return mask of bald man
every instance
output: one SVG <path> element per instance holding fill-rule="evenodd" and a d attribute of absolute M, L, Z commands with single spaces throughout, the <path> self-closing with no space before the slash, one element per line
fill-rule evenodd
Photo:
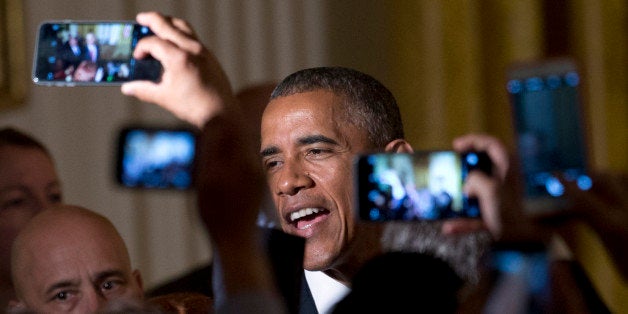
<path fill-rule="evenodd" d="M 111 300 L 122 299 L 143 299 L 142 281 L 139 271 L 132 269 L 129 255 L 123 239 L 109 220 L 102 216 L 84 208 L 67 205 L 58 205 L 41 212 L 31 219 L 18 235 L 13 245 L 11 267 L 17 300 L 11 301 L 9 307 L 16 310 L 21 309 L 45 313 L 90 313 L 102 308 Z"/>

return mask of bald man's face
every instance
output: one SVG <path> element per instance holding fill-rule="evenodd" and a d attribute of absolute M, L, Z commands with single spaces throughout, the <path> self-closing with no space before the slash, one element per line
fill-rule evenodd
<path fill-rule="evenodd" d="M 16 291 L 19 301 L 12 305 L 39 312 L 54 313 L 86 313 L 93 312 L 101 308 L 110 300 L 122 298 L 142 298 L 143 294 L 140 273 L 132 270 L 127 252 L 123 242 L 113 227 L 96 222 L 67 218 L 62 221 L 52 221 L 46 226 L 39 228 L 36 232 L 26 229 L 27 235 L 18 237 L 14 252 L 13 275 Z M 72 232 L 67 232 L 68 228 L 72 228 Z"/>

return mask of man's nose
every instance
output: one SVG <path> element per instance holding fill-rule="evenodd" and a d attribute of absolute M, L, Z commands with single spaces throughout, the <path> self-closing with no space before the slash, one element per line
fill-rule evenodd
<path fill-rule="evenodd" d="M 288 195 L 288 196 L 297 194 L 301 190 L 311 187 L 314 183 L 309 173 L 300 160 L 290 160 L 285 162 L 278 176 L 277 189 L 277 195 Z"/>
<path fill-rule="evenodd" d="M 107 301 L 105 297 L 100 292 L 94 288 L 92 289 L 88 289 L 88 291 L 84 292 L 83 297 L 83 307 L 85 311 L 82 313 L 93 313 L 103 308 Z"/>

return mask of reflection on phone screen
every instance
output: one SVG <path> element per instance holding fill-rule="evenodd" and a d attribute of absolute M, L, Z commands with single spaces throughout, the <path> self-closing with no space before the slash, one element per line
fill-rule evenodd
<path fill-rule="evenodd" d="M 480 213 L 476 202 L 472 202 L 463 194 L 462 187 L 468 170 L 466 160 L 478 160 L 471 158 L 463 160 L 460 155 L 452 151 L 437 151 L 424 154 L 374 154 L 363 157 L 358 173 L 358 187 L 360 214 L 361 218 L 370 221 L 405 220 L 429 220 L 459 217 L 478 217 Z"/>

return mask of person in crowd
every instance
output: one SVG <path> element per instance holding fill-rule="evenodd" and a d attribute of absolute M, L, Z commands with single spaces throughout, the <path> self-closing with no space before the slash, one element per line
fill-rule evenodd
<path fill-rule="evenodd" d="M 193 291 L 201 293 L 211 297 L 213 294 L 211 286 L 212 263 L 210 262 L 202 266 L 172 280 L 166 282 L 148 291 L 146 295 L 153 296 L 157 296 L 170 293 L 186 291 Z M 261 115 L 276 84 L 274 83 L 261 83 L 248 86 L 238 91 L 235 96 L 238 100 L 243 109 L 246 118 L 251 120 L 247 122 L 254 126 L 250 129 L 256 134 L 251 135 L 256 139 L 251 143 L 257 143 L 259 140 L 259 127 L 261 120 Z M 265 193 L 257 223 L 261 226 L 273 228 L 277 223 L 276 215 L 272 201 L 267 193 Z"/>
<path fill-rule="evenodd" d="M 0 130 L 0 309 L 6 308 L 10 299 L 15 297 L 10 269 L 11 251 L 11 246 L 18 233 L 31 218 L 43 209 L 62 202 L 62 188 L 55 168 L 53 159 L 44 145 L 34 138 L 24 132 L 11 127 L 5 127 Z"/>
<path fill-rule="evenodd" d="M 327 302 L 318 297 L 333 285 L 347 292 L 350 279 L 364 262 L 379 253 L 377 241 L 372 242 L 372 227 L 357 222 L 353 210 L 352 169 L 353 157 L 358 153 L 371 151 L 412 152 L 412 147 L 404 138 L 399 110 L 391 93 L 380 83 L 368 75 L 346 68 L 325 67 L 302 70 L 289 76 L 277 86 L 263 114 L 261 129 L 261 147 L 262 163 L 282 229 L 286 232 L 306 239 L 303 267 L 325 284 L 313 286 L 309 277 L 304 292 L 312 288 L 315 299 L 301 304 L 301 312 L 327 312 L 344 293 L 335 293 Z M 228 80 L 216 58 L 197 38 L 190 26 L 184 21 L 151 12 L 137 15 L 138 22 L 151 28 L 157 36 L 142 39 L 134 52 L 134 57 L 141 58 L 151 55 L 162 62 L 165 69 L 160 83 L 141 81 L 126 83 L 121 87 L 123 93 L 163 107 L 182 119 L 200 128 L 212 138 L 210 147 L 198 147 L 207 154 L 214 154 L 217 162 L 201 164 L 207 167 L 197 174 L 203 188 L 213 187 L 223 192 L 215 199 L 199 193 L 200 208 L 240 208 L 243 203 L 251 202 L 249 191 L 261 191 L 256 182 L 258 170 L 243 168 L 236 161 L 247 164 L 259 156 L 240 141 L 231 141 L 239 134 L 250 134 L 249 125 L 244 124 Z M 443 224 L 443 232 L 452 233 L 487 228 L 499 237 L 499 188 L 508 169 L 508 157 L 503 144 L 493 137 L 482 135 L 470 135 L 456 140 L 453 147 L 459 151 L 471 150 L 486 151 L 494 163 L 493 176 L 475 172 L 468 177 L 466 192 L 479 198 L 484 221 L 451 221 Z M 235 238 L 223 238 L 225 248 L 236 245 L 244 236 L 232 226 L 241 225 L 240 221 L 219 225 L 204 218 L 211 234 L 213 228 L 231 228 Z M 208 132 L 207 128 L 223 125 L 224 129 Z M 214 180 L 217 173 L 225 177 L 224 181 Z M 234 211 L 224 210 L 223 215 L 227 216 Z M 237 200 L 228 203 L 224 199 Z"/>
<path fill-rule="evenodd" d="M 340 284 L 348 288 L 352 276 L 365 262 L 379 252 L 373 243 L 372 253 L 366 252 L 364 244 L 360 252 L 351 251 L 351 246 L 368 237 L 362 235 L 366 233 L 355 218 L 352 164 L 355 154 L 372 151 L 401 152 L 412 152 L 412 146 L 405 140 L 399 110 L 391 93 L 380 83 L 370 76 L 351 69 L 334 67 L 322 67 L 302 70 L 292 74 L 282 81 L 274 91 L 262 118 L 262 132 L 261 153 L 270 188 L 275 201 L 283 230 L 306 238 L 304 266 L 309 287 L 319 312 L 328 312 L 319 304 L 328 304 L 323 297 L 331 284 Z M 507 167 L 499 161 L 507 160 L 507 153 L 500 142 L 490 136 L 470 135 L 465 138 L 467 144 L 455 148 L 461 151 L 469 150 L 486 151 L 493 159 L 497 175 L 493 177 L 483 173 L 473 173 L 469 175 L 466 188 L 469 195 L 479 197 L 484 217 L 488 223 L 498 209 L 498 189 Z M 315 285 L 311 282 L 323 282 Z"/>
<path fill-rule="evenodd" d="M 352 279 L 352 291 L 333 308 L 333 314 L 350 313 L 415 313 L 419 312 L 438 313 L 457 313 L 460 301 L 459 296 L 462 290 L 464 281 L 457 274 L 448 262 L 427 254 L 412 252 L 390 252 L 377 256 L 366 262 Z"/>
<path fill-rule="evenodd" d="M 565 196 L 571 201 L 567 213 L 578 220 L 586 222 L 597 233 L 609 252 L 623 280 L 628 281 L 628 253 L 624 248 L 628 240 L 628 174 L 620 172 L 611 173 L 607 172 L 594 172 L 590 174 L 594 183 L 590 190 L 581 190 L 574 181 L 563 180 L 566 190 Z"/>
<path fill-rule="evenodd" d="M 82 207 L 64 204 L 58 204 L 47 208 L 29 220 L 15 240 L 12 250 L 12 275 L 15 288 L 15 296 L 9 303 L 8 309 L 10 313 L 129 313 L 133 312 L 156 313 L 177 311 L 188 312 L 208 312 L 213 310 L 211 299 L 200 294 L 190 293 L 170 294 L 145 300 L 140 272 L 132 269 L 128 251 L 122 238 L 111 222 L 103 216 Z"/>
<path fill-rule="evenodd" d="M 138 270 L 133 270 L 125 243 L 113 225 L 105 217 L 83 208 L 69 205 L 58 205 L 41 212 L 30 220 L 20 232 L 13 245 L 11 263 L 16 296 L 15 300 L 10 302 L 9 307 L 16 309 L 26 309 L 41 313 L 64 312 L 90 313 L 104 307 L 108 301 L 121 298 L 142 299 L 143 293 L 141 276 Z"/>
<path fill-rule="evenodd" d="M 214 57 L 198 40 L 189 24 L 181 19 L 166 17 L 155 12 L 137 14 L 138 23 L 150 27 L 156 36 L 150 36 L 142 39 L 134 51 L 134 57 L 139 59 L 151 55 L 162 63 L 164 70 L 160 82 L 136 81 L 122 84 L 122 92 L 150 102 L 161 104 L 176 115 L 183 118 L 201 130 L 198 141 L 197 162 L 194 182 L 197 193 L 199 212 L 211 238 L 214 258 L 213 264 L 214 308 L 219 313 L 282 313 L 286 311 L 286 304 L 279 293 L 265 248 L 260 241 L 262 234 L 256 223 L 264 191 L 264 179 L 251 134 L 255 132 L 242 113 L 243 109 L 239 103 L 224 72 Z"/>
<path fill-rule="evenodd" d="M 565 196 L 568 201 L 567 209 L 558 214 L 559 218 L 553 217 L 550 223 L 554 230 L 554 236 L 550 252 L 552 257 L 549 267 L 553 299 L 557 301 L 552 304 L 552 310 L 572 312 L 605 313 L 613 313 L 613 308 L 606 304 L 582 264 L 573 252 L 586 253 L 576 246 L 573 240 L 574 227 L 581 223 L 585 223 L 597 234 L 621 280 L 628 281 L 628 255 L 623 247 L 628 240 L 628 174 L 619 172 L 603 172 L 593 171 L 588 174 L 592 177 L 593 185 L 589 190 L 583 190 L 578 187 L 577 183 L 571 180 L 562 180 L 565 190 Z M 570 300 L 570 302 L 561 302 L 561 300 Z"/>

